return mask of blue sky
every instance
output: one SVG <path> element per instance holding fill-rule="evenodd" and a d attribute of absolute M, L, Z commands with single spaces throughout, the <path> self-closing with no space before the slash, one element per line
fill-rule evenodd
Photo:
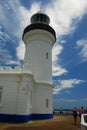
<path fill-rule="evenodd" d="M 53 93 L 53 103 L 55 108 L 71 108 L 75 106 L 79 107 L 84 106 L 85 109 L 87 109 L 87 0 L 75 0 L 77 1 L 71 0 L 0 0 L 0 66 L 22 66 L 24 57 L 25 49 L 24 42 L 23 44 L 22 37 L 23 29 L 28 25 L 30 24 L 30 17 L 35 13 L 40 10 L 44 11 L 50 18 L 51 22 L 50 25 L 54 28 L 56 32 L 57 40 L 52 50 L 52 71 L 54 88 Z"/>

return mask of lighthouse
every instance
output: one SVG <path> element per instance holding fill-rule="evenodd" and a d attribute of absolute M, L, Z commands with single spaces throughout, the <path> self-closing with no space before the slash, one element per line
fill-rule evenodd
<path fill-rule="evenodd" d="M 56 39 L 55 32 L 51 26 L 49 26 L 50 21 L 49 17 L 45 14 L 41 12 L 39 12 L 35 14 L 31 17 L 31 24 L 25 28 L 23 35 L 23 39 L 26 47 L 24 63 L 25 70 L 26 68 L 33 73 L 34 77 L 37 82 L 43 82 L 52 84 L 52 52 L 51 54 L 52 47 L 54 44 Z"/>
<path fill-rule="evenodd" d="M 24 29 L 22 38 L 25 44 L 25 52 L 24 63 L 23 67 L 19 66 L 13 67 L 15 68 L 7 67 L 0 67 L 0 117 L 0 121 L 3 122 L 12 122 L 23 123 L 28 122 L 33 119 L 49 119 L 53 117 L 53 92 L 52 73 L 52 47 L 54 44 L 56 40 L 56 35 L 54 29 L 49 25 L 50 23 L 50 19 L 45 13 L 41 12 L 38 12 L 33 15 L 32 16 L 30 20 L 31 24 Z"/>
<path fill-rule="evenodd" d="M 32 117 L 43 119 L 44 118 L 52 118 L 53 106 L 53 97 L 52 93 L 53 89 L 52 78 L 52 47 L 54 44 L 56 40 L 56 35 L 54 29 L 49 25 L 50 23 L 50 18 L 44 13 L 40 11 L 31 16 L 30 22 L 31 20 L 31 24 L 25 28 L 23 33 L 23 37 L 22 37 L 25 44 L 26 51 L 25 52 L 24 64 L 24 68 L 27 72 L 28 71 L 33 74 L 35 82 L 34 90 L 33 95 L 32 114 L 33 112 Z"/>

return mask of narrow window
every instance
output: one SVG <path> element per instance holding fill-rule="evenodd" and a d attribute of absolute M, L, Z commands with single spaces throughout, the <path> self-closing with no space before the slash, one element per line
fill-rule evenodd
<path fill-rule="evenodd" d="M 46 108 L 49 108 L 49 99 L 47 97 L 46 102 Z"/>
<path fill-rule="evenodd" d="M 32 91 L 30 91 L 30 106 L 32 106 Z"/>
<path fill-rule="evenodd" d="M 46 54 L 46 59 L 50 58 L 49 57 L 48 51 Z"/>
<path fill-rule="evenodd" d="M 1 85 L 0 88 L 0 103 L 1 105 L 2 97 L 2 91 L 3 87 Z"/>

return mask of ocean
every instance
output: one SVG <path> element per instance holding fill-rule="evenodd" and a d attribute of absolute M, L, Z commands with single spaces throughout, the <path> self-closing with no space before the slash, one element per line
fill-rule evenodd
<path fill-rule="evenodd" d="M 73 115 L 72 109 L 54 109 L 53 114 L 56 115 Z M 87 113 L 87 110 L 85 110 L 85 113 Z"/>

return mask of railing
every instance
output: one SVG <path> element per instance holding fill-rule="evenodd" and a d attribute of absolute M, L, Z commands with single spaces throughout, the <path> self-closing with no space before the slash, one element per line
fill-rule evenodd
<path fill-rule="evenodd" d="M 81 130 L 87 130 L 87 114 L 82 114 L 81 117 Z"/>
<path fill-rule="evenodd" d="M 0 67 L 0 72 L 8 72 L 13 71 L 11 72 L 16 71 L 21 71 L 23 68 L 19 66 L 15 66 L 17 67 L 14 67 L 14 69 L 10 67 Z"/>
<path fill-rule="evenodd" d="M 73 115 L 72 110 L 54 110 L 53 113 L 55 115 Z"/>

